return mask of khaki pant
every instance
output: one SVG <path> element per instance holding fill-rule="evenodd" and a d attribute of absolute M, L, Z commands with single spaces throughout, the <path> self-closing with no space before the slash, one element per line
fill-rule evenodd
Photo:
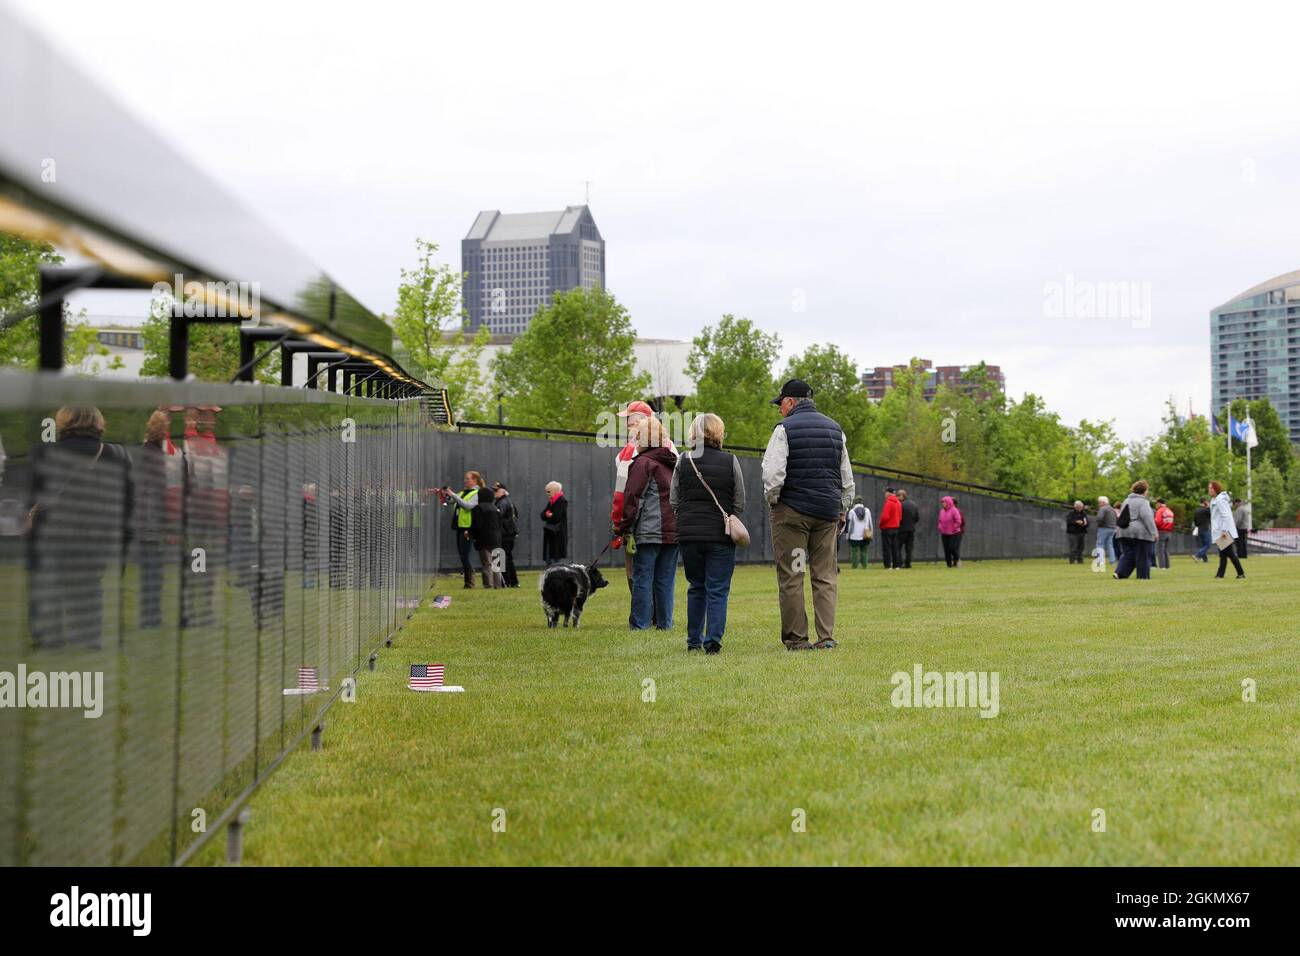
<path fill-rule="evenodd" d="M 803 568 L 807 568 L 811 574 L 815 624 L 818 641 L 833 638 L 837 598 L 837 522 L 806 516 L 779 502 L 771 510 L 771 526 L 778 584 L 783 643 L 808 641 L 808 621 L 805 606 Z"/>

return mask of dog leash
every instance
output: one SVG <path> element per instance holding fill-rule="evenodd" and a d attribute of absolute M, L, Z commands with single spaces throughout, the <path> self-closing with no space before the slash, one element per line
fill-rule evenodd
<path fill-rule="evenodd" d="M 611 547 L 612 538 L 587 566 L 588 567 L 594 567 L 597 563 Z"/>

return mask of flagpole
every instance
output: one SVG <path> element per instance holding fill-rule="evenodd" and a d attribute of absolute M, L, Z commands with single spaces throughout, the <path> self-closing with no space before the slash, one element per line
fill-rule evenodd
<path fill-rule="evenodd" d="M 1251 458 L 1251 450 L 1252 444 L 1250 439 L 1253 437 L 1253 421 L 1249 416 L 1246 420 L 1249 429 L 1248 436 L 1246 440 L 1247 450 L 1246 454 L 1247 472 L 1247 494 L 1248 516 L 1253 514 L 1252 485 Z"/>

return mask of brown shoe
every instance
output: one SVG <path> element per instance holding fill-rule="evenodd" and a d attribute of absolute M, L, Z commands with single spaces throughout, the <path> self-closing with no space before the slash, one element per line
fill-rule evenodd
<path fill-rule="evenodd" d="M 834 639 L 828 638 L 819 641 L 812 645 L 812 649 L 820 650 L 833 649 L 837 647 L 837 643 Z"/>
<path fill-rule="evenodd" d="M 785 646 L 788 651 L 800 651 L 813 649 L 813 645 L 805 640 L 798 640 L 794 641 L 784 641 Z"/>

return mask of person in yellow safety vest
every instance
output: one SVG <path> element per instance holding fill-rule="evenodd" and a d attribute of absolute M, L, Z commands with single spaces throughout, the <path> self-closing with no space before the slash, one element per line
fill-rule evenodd
<path fill-rule="evenodd" d="M 455 505 L 452 521 L 452 529 L 455 534 L 458 553 L 461 561 L 464 578 L 464 587 L 470 589 L 474 587 L 473 572 L 470 556 L 475 550 L 472 532 L 473 510 L 477 505 L 478 496 L 485 485 L 482 475 L 476 471 L 467 471 L 464 476 L 464 488 L 461 495 L 449 494 L 449 498 Z"/>

